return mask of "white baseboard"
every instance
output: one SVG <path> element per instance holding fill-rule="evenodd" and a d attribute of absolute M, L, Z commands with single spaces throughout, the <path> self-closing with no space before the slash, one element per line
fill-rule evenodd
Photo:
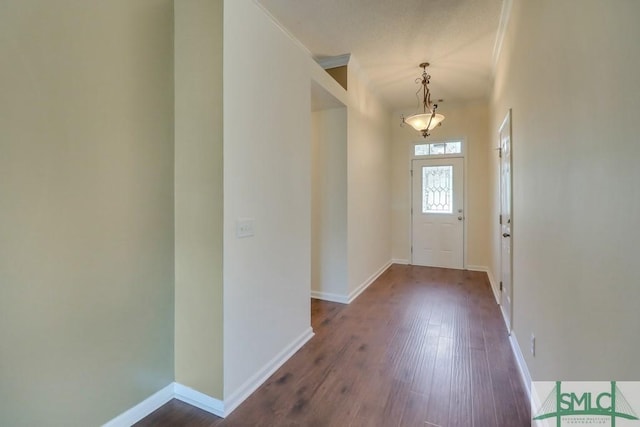
<path fill-rule="evenodd" d="M 392 264 L 410 265 L 410 260 L 406 259 L 392 259 Z"/>
<path fill-rule="evenodd" d="M 131 408 L 104 424 L 103 427 L 129 427 L 147 416 L 174 398 L 174 382 L 165 387 Z"/>
<path fill-rule="evenodd" d="M 512 331 L 509 337 L 510 342 L 513 353 L 516 359 L 520 374 L 525 386 L 529 399 L 531 399 L 532 394 L 531 387 L 532 382 L 530 373 L 517 339 L 515 334 L 516 333 Z"/>
<path fill-rule="evenodd" d="M 497 303 L 500 304 L 500 299 L 499 288 L 496 283 L 494 279 L 492 274 L 491 269 L 485 266 L 471 265 L 467 265 L 466 268 L 467 270 L 484 272 L 487 273 L 491 288 Z"/>
<path fill-rule="evenodd" d="M 306 343 L 314 336 L 313 330 L 310 326 L 307 330 L 292 342 L 279 353 L 261 369 L 251 377 L 240 387 L 229 395 L 229 398 L 224 400 L 224 416 L 227 416 L 235 409 L 246 399 Z"/>
<path fill-rule="evenodd" d="M 223 418 L 227 416 L 261 385 L 314 335 L 311 326 L 305 332 L 291 343 L 242 386 L 227 399 L 223 401 L 214 398 L 184 385 L 174 382 L 170 384 L 143 401 L 104 424 L 102 427 L 129 427 L 147 416 L 174 398 Z"/>
<path fill-rule="evenodd" d="M 348 303 L 352 302 L 367 288 L 381 275 L 392 265 L 392 260 L 386 262 L 382 267 L 366 280 L 353 291 L 349 295 Z"/>
<path fill-rule="evenodd" d="M 531 400 L 532 393 L 531 386 L 532 383 L 530 373 L 514 331 L 511 329 L 509 336 L 510 345 L 516 361 L 522 381 L 523 381 L 529 398 Z M 499 289 L 494 279 L 491 271 L 489 268 L 482 266 L 468 265 L 466 269 L 474 271 L 481 271 L 486 272 L 495 298 L 499 306 L 500 304 L 500 298 Z M 502 310 L 500 311 L 506 326 L 508 327 L 508 322 Z"/>
<path fill-rule="evenodd" d="M 499 305 L 501 304 L 500 297 L 500 293 L 499 286 L 495 280 L 492 274 L 491 270 L 488 269 L 487 272 L 490 284 L 492 290 L 497 303 Z"/>
<path fill-rule="evenodd" d="M 408 264 L 408 260 L 391 260 L 386 263 L 371 276 L 348 295 L 330 293 L 315 291 L 311 291 L 311 298 L 340 303 L 345 304 L 351 303 L 383 273 L 393 264 Z"/>
<path fill-rule="evenodd" d="M 525 360 L 522 352 L 520 348 L 514 331 L 510 330 L 509 339 L 512 351 L 516 360 L 520 374 L 525 386 L 529 399 L 531 399 L 531 377 Z M 481 271 L 486 272 L 495 298 L 498 305 L 500 305 L 500 296 L 499 289 L 494 279 L 491 271 L 488 267 L 469 265 L 466 269 L 474 271 Z M 500 308 L 500 311 L 506 326 L 509 327 L 507 319 L 504 317 L 504 313 Z"/>
<path fill-rule="evenodd" d="M 541 386 L 541 383 L 536 384 L 532 382 L 530 391 L 531 413 L 532 417 L 536 416 L 536 414 L 541 408 L 546 395 L 542 395 L 540 390 Z M 553 417 L 545 419 L 532 421 L 532 427 L 557 427 L 557 419 L 554 421 Z M 545 394 L 549 392 L 547 389 Z"/>
<path fill-rule="evenodd" d="M 179 400 L 223 418 L 225 415 L 225 406 L 223 401 L 216 399 L 198 391 L 184 385 L 178 383 L 174 383 L 174 397 Z"/>
<path fill-rule="evenodd" d="M 346 295 L 343 295 L 331 293 L 315 291 L 311 290 L 311 298 L 332 302 L 335 302 L 344 304 L 348 304 L 350 298 Z"/>

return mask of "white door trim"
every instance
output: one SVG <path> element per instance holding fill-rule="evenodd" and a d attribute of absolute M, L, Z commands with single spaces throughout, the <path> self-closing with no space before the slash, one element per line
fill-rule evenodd
<path fill-rule="evenodd" d="M 500 288 L 500 307 L 509 333 L 511 334 L 513 327 L 514 308 L 513 291 L 513 243 L 512 239 L 513 231 L 513 207 L 512 150 L 512 140 L 511 109 L 509 109 L 498 131 L 500 160 L 499 158 L 499 187 L 500 225 L 499 229 L 500 249 L 500 261 L 499 280 L 502 285 Z M 503 208 L 504 192 L 505 192 L 503 180 L 503 139 L 508 138 L 509 150 L 509 165 L 508 169 L 509 173 L 508 206 L 509 206 L 508 231 L 509 259 L 505 260 L 504 250 L 505 238 L 503 235 L 505 228 L 503 222 L 507 220 Z M 504 272 L 505 261 L 509 263 L 508 276 L 508 282 L 505 278 L 505 270 Z M 508 302 L 508 307 L 505 307 L 505 297 Z"/>
<path fill-rule="evenodd" d="M 465 208 L 465 219 L 463 225 L 463 269 L 469 269 L 467 263 L 468 258 L 467 254 L 468 246 L 467 244 L 466 221 L 468 202 L 468 179 L 467 140 L 465 137 L 454 137 L 440 140 L 414 140 L 409 144 L 407 184 L 409 193 L 409 237 L 408 243 L 409 247 L 409 264 L 413 264 L 413 253 L 412 249 L 413 233 L 413 217 L 412 213 L 413 201 L 413 181 L 412 176 L 413 160 L 419 159 L 438 158 L 463 158 L 463 201 Z M 462 144 L 462 149 L 460 154 L 441 155 L 433 156 L 415 156 L 415 146 L 423 144 L 433 144 L 451 142 L 458 142 L 459 140 Z"/>

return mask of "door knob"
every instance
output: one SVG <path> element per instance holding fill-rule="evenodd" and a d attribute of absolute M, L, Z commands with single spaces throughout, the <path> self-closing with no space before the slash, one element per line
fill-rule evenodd
<path fill-rule="evenodd" d="M 462 216 L 458 216 L 458 220 L 461 221 L 463 220 L 463 217 Z"/>
<path fill-rule="evenodd" d="M 508 233 L 504 233 L 501 235 L 505 238 L 510 237 L 510 234 Z"/>

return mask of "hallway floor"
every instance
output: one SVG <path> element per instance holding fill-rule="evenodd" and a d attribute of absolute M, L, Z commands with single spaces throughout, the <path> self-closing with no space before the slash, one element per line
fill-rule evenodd
<path fill-rule="evenodd" d="M 297 426 L 373 427 L 406 426 L 522 427 L 531 425 L 529 403 L 510 346 L 506 329 L 485 273 L 400 265 L 393 265 L 349 306 L 312 299 L 312 325 L 316 335 L 225 420 L 176 400 L 171 401 L 141 421 L 135 426 L 192 426 L 196 427 Z"/>

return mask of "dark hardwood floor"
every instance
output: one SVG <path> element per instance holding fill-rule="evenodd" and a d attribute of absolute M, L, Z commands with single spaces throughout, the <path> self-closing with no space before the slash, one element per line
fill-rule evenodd
<path fill-rule="evenodd" d="M 318 426 L 355 427 L 422 426 L 509 427 L 530 426 L 530 408 L 509 343 L 506 329 L 484 273 L 412 266 L 394 265 L 349 306 L 312 299 L 312 325 L 316 335 L 225 420 L 174 399 L 135 425 L 152 426 L 236 427 L 243 426 Z"/>

